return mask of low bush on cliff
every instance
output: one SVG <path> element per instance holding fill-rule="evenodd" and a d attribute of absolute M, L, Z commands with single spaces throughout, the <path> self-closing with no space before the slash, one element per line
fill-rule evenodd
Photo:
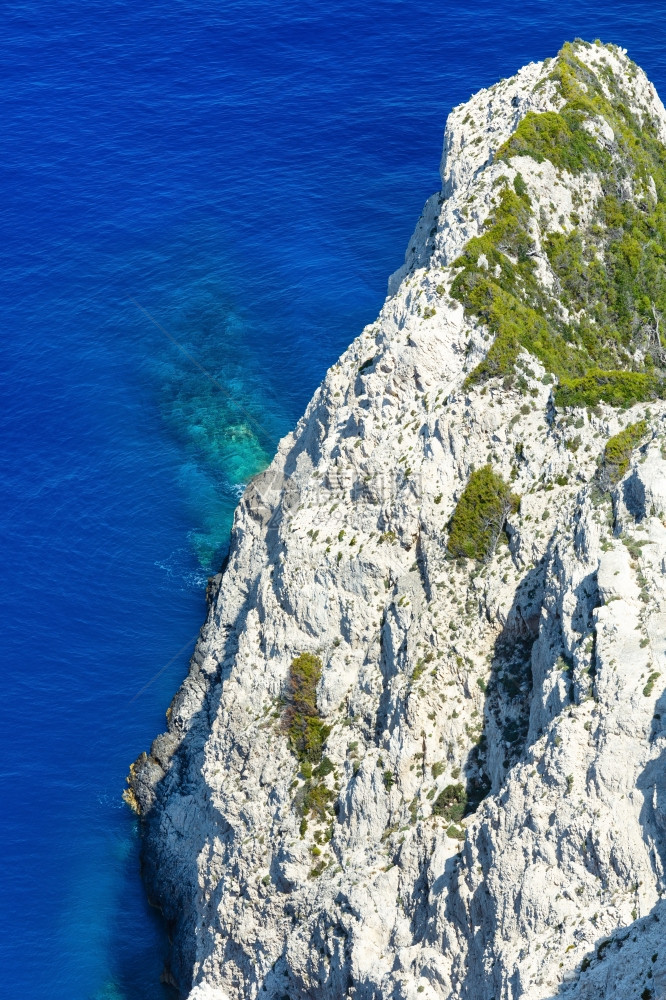
<path fill-rule="evenodd" d="M 302 815 L 301 836 L 305 836 L 307 828 L 307 816 L 311 815 L 322 823 L 331 817 L 335 792 L 326 785 L 325 777 L 334 772 L 334 765 L 328 757 L 323 755 L 323 749 L 332 729 L 320 717 L 316 697 L 316 690 L 322 671 L 322 664 L 319 657 L 310 653 L 303 653 L 292 660 L 284 699 L 285 705 L 282 723 L 287 734 L 290 746 L 299 761 L 303 784 L 298 790 L 294 799 L 294 806 Z"/>
<path fill-rule="evenodd" d="M 495 474 L 489 464 L 473 472 L 457 504 L 451 519 L 447 547 L 449 554 L 455 558 L 468 558 L 483 561 L 492 555 L 508 515 L 518 507 L 519 497 L 511 493 L 510 488 L 499 475 Z"/>
<path fill-rule="evenodd" d="M 604 449 L 604 467 L 612 484 L 617 483 L 627 472 L 633 451 L 647 433 L 648 428 L 646 420 L 642 420 L 636 423 L 628 425 L 625 429 L 609 439 Z"/>
<path fill-rule="evenodd" d="M 654 685 L 661 675 L 659 671 L 655 671 L 650 673 L 646 684 L 643 690 L 643 694 L 645 697 L 649 697 L 654 689 Z"/>
<path fill-rule="evenodd" d="M 576 174 L 584 170 L 598 171 L 610 165 L 610 155 L 601 148 L 594 138 L 582 125 L 587 115 L 570 104 L 559 112 L 527 113 L 512 136 L 501 146 L 496 155 L 496 159 L 508 159 L 517 155 L 529 156 L 539 162 L 548 159 L 557 167 Z"/>
<path fill-rule="evenodd" d="M 294 659 L 291 664 L 285 700 L 286 704 L 283 720 L 291 748 L 300 761 L 316 765 L 320 763 L 324 744 L 330 733 L 330 728 L 320 718 L 316 702 L 316 688 L 322 672 L 322 662 L 315 654 L 303 653 Z"/>
<path fill-rule="evenodd" d="M 593 406 L 602 400 L 613 406 L 626 408 L 638 402 L 643 402 L 658 398 L 663 393 L 664 383 L 652 373 L 619 371 L 606 371 L 595 369 L 588 372 L 585 376 L 578 378 L 562 378 L 554 394 L 556 405 L 562 407 L 572 407 Z"/>
<path fill-rule="evenodd" d="M 451 823 L 456 823 L 460 821 L 465 814 L 467 803 L 467 794 L 463 785 L 459 783 L 446 786 L 436 799 L 433 806 L 433 815 L 439 816 Z"/>
<path fill-rule="evenodd" d="M 302 812 L 304 816 L 311 814 L 323 822 L 328 818 L 330 806 L 335 797 L 335 792 L 319 781 L 306 781 L 302 790 L 302 797 L 300 801 Z"/>

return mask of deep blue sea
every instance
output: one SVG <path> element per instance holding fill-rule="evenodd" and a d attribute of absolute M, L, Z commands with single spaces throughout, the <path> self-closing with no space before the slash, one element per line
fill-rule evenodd
<path fill-rule="evenodd" d="M 0 990 L 14 1000 L 166 1000 L 159 978 L 166 945 L 158 919 L 145 902 L 139 877 L 137 823 L 120 799 L 128 764 L 164 725 L 164 712 L 183 675 L 204 612 L 204 584 L 225 553 L 234 505 L 247 478 L 268 463 L 277 441 L 296 421 L 329 365 L 378 310 L 425 198 L 437 188 L 442 131 L 449 108 L 533 59 L 553 55 L 567 37 L 601 38 L 627 47 L 666 97 L 666 3 L 402 0 L 284 0 L 174 0 L 9 2 L 2 10 L 0 273 L 2 312 L 1 498 L 2 788 L 0 863 Z"/>

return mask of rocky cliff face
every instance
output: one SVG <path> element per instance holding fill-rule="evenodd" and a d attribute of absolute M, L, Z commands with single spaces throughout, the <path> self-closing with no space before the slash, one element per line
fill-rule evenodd
<path fill-rule="evenodd" d="M 270 468 L 248 487 L 236 513 L 228 565 L 211 587 L 209 613 L 186 679 L 168 712 L 168 731 L 132 766 L 127 797 L 143 816 L 147 885 L 173 927 L 172 979 L 190 1000 L 317 998 L 504 1000 L 523 998 L 658 998 L 666 995 L 666 768 L 666 405 L 663 401 L 662 308 L 666 308 L 666 113 L 652 86 L 620 49 L 577 42 L 543 64 L 532 64 L 451 112 L 445 135 L 441 191 L 429 199 L 382 310 L 327 375 L 293 434 L 284 439 Z"/>

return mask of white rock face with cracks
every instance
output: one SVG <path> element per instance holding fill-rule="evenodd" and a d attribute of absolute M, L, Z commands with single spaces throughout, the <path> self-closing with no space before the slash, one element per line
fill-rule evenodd
<path fill-rule="evenodd" d="M 554 407 L 541 364 L 523 354 L 527 395 L 492 383 L 463 392 L 463 380 L 490 347 L 490 334 L 449 297 L 454 259 L 489 216 L 494 181 L 519 172 L 549 229 L 566 228 L 570 212 L 589 213 L 601 192 L 596 175 L 571 176 L 523 156 L 496 165 L 491 157 L 528 110 L 556 110 L 561 102 L 543 64 L 532 64 L 451 112 L 445 133 L 441 191 L 428 201 L 381 313 L 329 371 L 295 430 L 282 441 L 271 467 L 248 487 L 236 513 L 228 565 L 210 590 L 210 610 L 187 676 L 169 711 L 169 729 L 132 768 L 130 796 L 144 815 L 147 886 L 172 925 L 174 948 L 168 976 L 190 1000 L 381 998 L 385 1000 L 541 1000 L 666 997 L 666 768 L 666 404 L 576 412 L 576 429 Z M 315 652 L 324 664 L 316 701 L 328 725 L 330 811 L 304 828 L 298 802 L 304 779 L 281 724 L 281 699 L 293 657 Z M 471 472 L 489 461 L 523 499 L 506 526 L 509 539 L 483 568 L 446 559 L 446 526 Z M 633 113 L 657 116 L 666 137 L 666 113 L 650 83 L 616 48 L 577 46 L 578 58 L 613 71 Z M 591 484 L 607 438 L 645 416 L 651 430 L 610 500 L 600 503 Z M 439 792 L 458 781 L 481 790 L 479 808 L 455 825 L 432 813 Z M 538 261 L 541 282 L 554 281 L 544 254 Z"/>

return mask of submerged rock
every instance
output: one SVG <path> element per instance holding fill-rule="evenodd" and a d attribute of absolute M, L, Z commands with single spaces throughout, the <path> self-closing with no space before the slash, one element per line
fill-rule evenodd
<path fill-rule="evenodd" d="M 381 313 L 329 371 L 294 432 L 282 441 L 271 467 L 248 486 L 236 512 L 228 564 L 209 589 L 210 609 L 186 678 L 168 713 L 168 731 L 131 767 L 128 796 L 142 815 L 146 885 L 172 926 L 171 978 L 189 1000 L 332 998 L 511 1000 L 660 997 L 666 989 L 664 866 L 666 859 L 666 428 L 661 310 L 666 307 L 666 111 L 643 72 L 614 46 L 575 42 L 550 61 L 530 65 L 451 112 L 445 132 L 441 191 L 429 199 Z M 470 548 L 448 546 L 453 513 L 479 535 Z M 625 451 L 610 470 L 604 446 L 631 425 Z"/>

